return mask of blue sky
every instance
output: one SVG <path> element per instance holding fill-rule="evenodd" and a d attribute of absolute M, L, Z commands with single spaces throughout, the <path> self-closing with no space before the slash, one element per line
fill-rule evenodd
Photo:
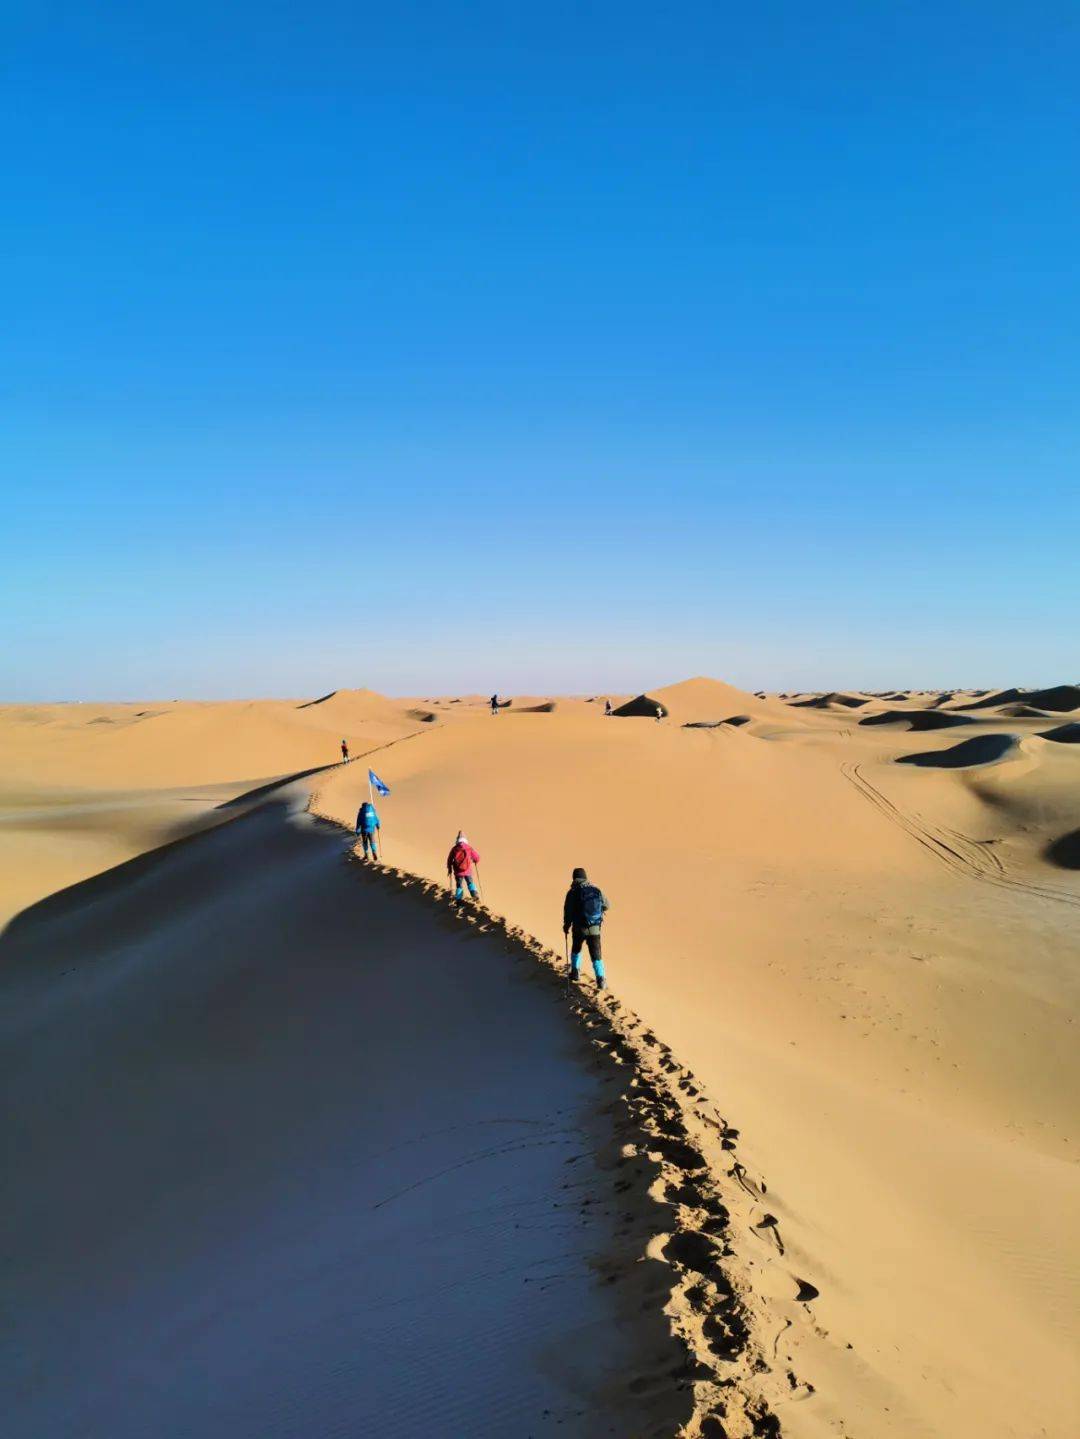
<path fill-rule="evenodd" d="M 979 3 L 535 4 L 11 4 L 4 6 L 5 177 L 0 196 L 0 487 L 4 506 L 0 699 L 305 694 L 361 683 L 392 692 L 634 689 L 703 671 L 752 688 L 1038 683 L 1080 679 L 1080 102 L 1080 11 L 1075 3 Z"/>

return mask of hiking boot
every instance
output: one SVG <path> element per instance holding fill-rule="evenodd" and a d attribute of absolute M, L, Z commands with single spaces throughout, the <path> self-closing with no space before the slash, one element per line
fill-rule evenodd
<path fill-rule="evenodd" d="M 607 987 L 605 978 L 598 978 L 596 986 L 598 991 L 604 991 Z"/>

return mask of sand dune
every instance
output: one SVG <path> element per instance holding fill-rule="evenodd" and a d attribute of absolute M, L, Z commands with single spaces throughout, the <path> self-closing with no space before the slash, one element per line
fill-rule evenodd
<path fill-rule="evenodd" d="M 898 762 L 913 765 L 940 768 L 955 768 L 996 763 L 1016 751 L 1019 743 L 1015 735 L 989 733 L 966 739 L 948 749 L 900 756 Z"/>
<path fill-rule="evenodd" d="M 686 1387 L 656 1381 L 686 1362 L 651 1292 L 672 1282 L 665 1264 L 640 1260 L 659 1216 L 599 1114 L 620 1090 L 593 1066 L 559 999 L 548 1000 L 497 943 L 448 915 L 440 927 L 406 895 L 356 882 L 342 863 L 341 839 L 298 813 L 295 786 L 252 815 L 39 907 L 9 929 L 2 942 L 6 1125 L 5 1292 L 12 1306 L 5 1349 L 5 1432 L 17 1439 L 72 1433 L 122 1435 L 523 1434 L 669 1433 L 691 1407 Z"/>
<path fill-rule="evenodd" d="M 1073 721 L 1046 731 L 1040 731 L 1040 737 L 1056 742 L 1070 744 L 1080 743 L 1080 722 Z"/>
<path fill-rule="evenodd" d="M 721 722 L 724 715 L 744 713 L 748 716 L 772 720 L 783 719 L 785 707 L 782 702 L 765 699 L 719 681 L 703 677 L 697 678 L 658 688 L 632 698 L 614 710 L 615 716 L 655 719 L 657 706 L 661 708 L 663 716 L 685 726 L 710 721 Z"/>
<path fill-rule="evenodd" d="M 0 772 L 0 920 L 60 884 L 73 883 L 179 834 L 221 821 L 217 806 L 257 785 L 340 762 L 340 741 L 345 738 L 356 758 L 420 731 L 422 723 L 405 705 L 365 690 L 335 691 L 314 701 L 268 701 L 150 705 L 0 707 L 0 732 L 4 757 Z"/>
<path fill-rule="evenodd" d="M 362 740 L 379 747 L 377 768 L 394 792 L 382 805 L 389 863 L 429 884 L 437 924 L 446 847 L 462 825 L 480 850 L 485 898 L 508 922 L 492 935 L 542 968 L 561 947 L 559 909 L 570 866 L 584 862 L 614 902 L 604 938 L 616 997 L 608 1014 L 586 1010 L 582 1022 L 613 1026 L 603 1042 L 659 1106 L 650 1122 L 679 1130 L 649 1163 L 677 1164 L 662 1180 L 671 1212 L 648 1220 L 668 1276 L 656 1295 L 702 1376 L 628 1359 L 642 1394 L 677 1418 L 687 1394 L 729 1434 L 770 1433 L 768 1411 L 794 1439 L 845 1433 L 876 1439 L 995 1439 L 1071 1433 L 1079 1400 L 1075 1365 L 1080 1268 L 1075 1120 L 1078 1091 L 1076 936 L 1080 905 L 1077 750 L 1039 734 L 1034 717 L 974 714 L 988 729 L 963 744 L 1007 739 L 1006 762 L 950 763 L 954 735 L 916 728 L 938 692 L 879 698 L 896 716 L 851 716 L 861 705 L 798 706 L 703 679 L 642 691 L 669 710 L 666 723 L 612 723 L 587 699 L 560 699 L 552 711 L 529 714 L 530 696 L 495 720 L 481 696 L 355 703 Z M 144 778 L 152 774 L 149 735 L 204 736 L 234 762 L 257 730 L 262 782 L 289 771 L 284 760 L 336 747 L 338 722 L 330 696 L 301 710 L 296 701 L 225 707 L 141 705 L 152 717 L 90 706 L 81 717 L 0 713 L 0 734 L 19 748 L 25 793 L 70 781 L 85 763 L 104 781 L 128 744 Z M 270 983 L 304 994 L 304 965 L 316 965 L 315 1031 L 342 1003 L 320 967 L 351 944 L 363 953 L 365 924 L 333 880 L 320 878 L 288 932 L 289 967 L 274 940 Z M 225 965 L 233 1024 L 253 990 L 230 965 L 257 977 L 262 929 L 248 943 L 241 928 L 267 904 L 267 930 L 287 921 L 269 899 L 277 879 L 325 873 L 307 834 L 283 870 L 243 879 L 244 899 L 225 937 L 208 937 L 195 979 Z M 134 874 L 148 913 L 188 913 L 208 884 L 206 926 L 227 895 L 186 858 L 226 842 L 223 829 L 180 846 L 166 905 Z M 364 763 L 313 775 L 316 809 L 347 826 L 367 788 Z M 99 972 L 108 1002 L 141 1013 L 138 926 Z M 163 789 L 182 761 L 192 782 L 227 762 L 192 741 L 184 755 L 154 739 Z M 441 991 L 381 1026 L 388 1038 L 439 1015 Z M 513 1039 L 531 992 L 511 995 L 486 1024 Z M 91 918 L 63 903 L 39 919 L 87 936 Z M 252 1074 L 262 1088 L 293 1072 L 271 1047 Z M 401 950 L 392 991 L 411 1002 L 416 983 Z M 230 850 L 231 864 L 259 863 L 263 839 Z M 160 965 L 170 984 L 186 983 L 178 950 Z M 526 1359 L 527 1377 L 506 1392 L 513 1406 L 536 1380 Z M 368 1080 L 399 1070 L 379 1049 Z M 425 1029 L 407 1057 L 447 1042 Z M 359 991 L 349 1021 L 369 1042 Z M 172 1033 L 190 1010 L 182 987 Z M 631 1226 L 639 1257 L 653 1243 Z M 345 1387 L 358 1371 L 341 1352 Z M 331 1070 L 346 1051 L 327 1041 Z M 48 835 L 73 834 L 67 816 Z M 980 697 L 954 690 L 951 705 Z M 134 788 L 133 813 L 150 791 Z"/>
<path fill-rule="evenodd" d="M 930 731 L 969 725 L 977 722 L 962 716 L 935 710 L 910 709 L 906 710 L 890 710 L 864 716 L 858 721 L 861 726 L 893 725 L 903 723 L 913 732 Z"/>
<path fill-rule="evenodd" d="M 1063 684 L 1043 689 L 1028 691 L 1012 688 L 989 693 L 956 707 L 962 709 L 978 709 L 1002 706 L 1007 703 L 1019 703 L 1042 710 L 1061 712 L 1080 708 L 1080 685 Z"/>
<path fill-rule="evenodd" d="M 794 707 L 801 708 L 828 709 L 837 707 L 842 708 L 857 708 L 869 703 L 869 697 L 836 692 L 831 692 L 809 698 L 791 701 Z"/>

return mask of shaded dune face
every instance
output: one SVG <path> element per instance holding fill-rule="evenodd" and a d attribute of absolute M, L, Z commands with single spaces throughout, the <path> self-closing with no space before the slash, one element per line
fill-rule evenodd
<path fill-rule="evenodd" d="M 640 1288 L 601 1284 L 593 1265 L 615 1242 L 608 1206 L 580 1201 L 612 1190 L 591 1125 L 606 1092 L 578 1055 L 563 1007 L 540 992 L 494 941 L 437 924 L 408 898 L 360 881 L 342 861 L 341 832 L 313 822 L 281 795 L 251 814 L 60 894 L 24 913 L 0 938 L 0 1034 L 11 1115 L 0 1140 L 6 1182 L 0 1274 L 10 1311 L 0 1369 L 8 1439 L 81 1434 L 119 1439 L 304 1439 L 317 1435 L 587 1435 L 675 1430 L 690 1412 L 686 1392 L 648 1388 L 641 1376 L 673 1372 L 684 1359 L 657 1301 L 645 1306 Z"/>
<path fill-rule="evenodd" d="M 1080 722 L 1070 722 L 1047 731 L 1040 731 L 1040 737 L 1059 743 L 1070 744 L 1080 743 Z"/>
<path fill-rule="evenodd" d="M 1019 703 L 1039 709 L 1057 712 L 1064 712 L 1080 707 L 1080 686 L 1073 684 L 1064 684 L 1039 690 L 1026 691 L 1015 688 L 998 691 L 956 707 L 966 710 L 996 707 L 1009 703 Z"/>
<path fill-rule="evenodd" d="M 1058 838 L 1047 847 L 1045 855 L 1049 862 L 1060 868 L 1070 870 L 1080 870 L 1080 829 L 1076 829 Z"/>
<path fill-rule="evenodd" d="M 996 708 L 995 713 L 1001 716 L 1015 718 L 1049 718 L 1048 712 L 1024 703 L 1004 704 Z"/>
<path fill-rule="evenodd" d="M 669 711 L 661 702 L 646 694 L 641 694 L 615 708 L 612 713 L 618 717 L 639 717 L 655 719 L 658 707 L 664 717 L 668 717 Z"/>
<path fill-rule="evenodd" d="M 792 707 L 803 708 L 825 709 L 835 705 L 847 708 L 857 708 L 869 703 L 867 697 L 860 697 L 838 692 L 832 692 L 804 700 L 790 701 Z"/>
<path fill-rule="evenodd" d="M 944 750 L 901 756 L 897 762 L 926 768 L 958 768 L 991 764 L 999 761 L 1017 749 L 1018 741 L 1015 736 L 1006 734 L 988 734 L 970 738 Z"/>
<path fill-rule="evenodd" d="M 878 714 L 865 716 L 857 722 L 863 726 L 880 726 L 905 723 L 912 732 L 929 731 L 970 725 L 978 722 L 957 715 L 931 709 L 903 711 L 890 710 Z"/>
<path fill-rule="evenodd" d="M 740 727 L 751 722 L 751 715 L 734 715 L 721 720 L 705 720 L 691 721 L 684 724 L 682 728 L 691 729 L 713 729 L 728 726 L 736 728 Z"/>

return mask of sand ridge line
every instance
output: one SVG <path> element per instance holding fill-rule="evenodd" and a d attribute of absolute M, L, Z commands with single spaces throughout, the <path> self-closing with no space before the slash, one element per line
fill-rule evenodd
<path fill-rule="evenodd" d="M 945 866 L 960 876 L 996 885 L 1003 888 L 1079 908 L 1080 897 L 1053 887 L 1019 879 L 1007 873 L 999 857 L 986 846 L 946 826 L 934 826 L 914 812 L 902 810 L 891 801 L 864 774 L 858 762 L 841 762 L 841 772 L 857 791 L 885 816 L 905 831 Z"/>
<path fill-rule="evenodd" d="M 781 1435 L 775 1405 L 814 1393 L 814 1387 L 773 1370 L 777 1337 L 769 1348 L 759 1336 L 776 1331 L 777 1317 L 752 1287 L 748 1274 L 755 1264 L 735 1251 L 733 1211 L 742 1206 L 740 1218 L 782 1256 L 777 1220 L 761 1210 L 766 1184 L 754 1181 L 735 1158 L 730 1172 L 709 1155 L 732 1152 L 740 1134 L 713 1107 L 694 1078 L 644 1023 L 608 991 L 602 995 L 582 987 L 567 1004 L 604 1073 L 616 1080 L 618 1094 L 604 1114 L 612 1120 L 617 1146 L 615 1189 L 622 1204 L 635 1203 L 648 1217 L 645 1249 L 636 1258 L 658 1260 L 668 1267 L 672 1279 L 664 1311 L 687 1356 L 684 1373 L 657 1377 L 649 1383 L 674 1383 L 693 1389 L 693 1414 L 677 1431 L 681 1439 L 748 1439 Z M 358 877 L 367 883 L 391 883 L 425 905 L 444 922 L 501 939 L 509 956 L 534 962 L 554 997 L 566 994 L 564 958 L 484 905 L 458 906 L 443 885 L 396 867 L 370 864 L 357 854 L 351 843 L 344 856 Z M 791 1295 L 805 1306 L 819 1291 L 791 1274 Z M 616 1282 L 630 1271 L 624 1260 L 600 1268 L 607 1282 Z M 722 1193 L 724 1175 L 740 1186 L 738 1200 Z M 314 795 L 308 813 L 342 831 L 341 823 L 317 812 Z"/>

